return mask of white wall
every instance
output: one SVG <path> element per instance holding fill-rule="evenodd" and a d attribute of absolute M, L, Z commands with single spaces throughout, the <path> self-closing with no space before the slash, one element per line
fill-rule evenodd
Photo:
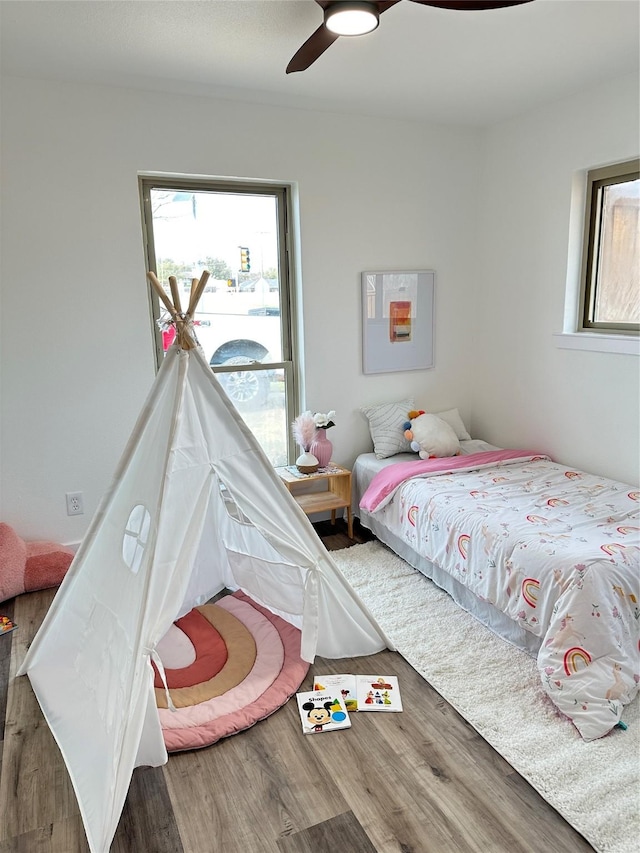
<path fill-rule="evenodd" d="M 466 346 L 472 325 L 478 254 L 475 242 L 478 159 L 477 134 L 469 131 L 153 93 L 5 78 L 2 90 L 2 179 L 1 474 L 0 517 L 26 538 L 50 537 L 63 542 L 80 540 L 114 469 L 155 373 L 137 184 L 139 171 L 244 177 L 297 182 L 300 201 L 302 294 L 304 314 L 306 405 L 318 411 L 337 410 L 337 426 L 331 430 L 336 460 L 350 465 L 358 452 L 371 446 L 359 406 L 414 395 L 418 405 L 435 410 L 457 406 L 468 421 L 475 364 Z M 365 377 L 361 371 L 360 316 L 360 271 L 398 269 L 436 269 L 436 368 L 426 371 Z M 86 515 L 67 517 L 64 493 L 84 491 Z"/>
<path fill-rule="evenodd" d="M 558 349 L 551 335 L 562 331 L 567 270 L 572 181 L 578 171 L 639 156 L 639 80 L 633 75 L 550 105 L 524 117 L 491 128 L 483 134 L 480 208 L 480 238 L 482 270 L 481 297 L 477 325 L 477 352 L 470 354 L 474 366 L 473 432 L 502 446 L 531 448 L 549 453 L 566 464 L 636 484 L 639 477 L 640 427 L 640 357 L 633 355 Z"/>

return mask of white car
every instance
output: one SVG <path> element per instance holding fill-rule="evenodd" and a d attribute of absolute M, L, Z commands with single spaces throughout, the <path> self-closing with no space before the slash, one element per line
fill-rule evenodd
<path fill-rule="evenodd" d="M 218 288 L 203 294 L 194 319 L 195 332 L 209 365 L 244 365 L 260 362 L 278 362 L 282 360 L 280 313 L 277 294 L 268 288 L 237 292 Z M 254 408 L 262 407 L 267 400 L 273 375 L 271 370 L 240 370 L 217 375 L 228 396 L 238 405 Z M 163 346 L 166 352 L 176 336 L 165 333 L 163 337 Z"/>

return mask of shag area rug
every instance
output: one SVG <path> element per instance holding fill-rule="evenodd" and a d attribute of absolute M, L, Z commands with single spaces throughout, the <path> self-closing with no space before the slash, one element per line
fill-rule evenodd
<path fill-rule="evenodd" d="M 616 728 L 605 737 L 587 744 L 570 722 L 557 711 L 544 692 L 533 657 L 502 640 L 454 603 L 450 596 L 378 542 L 371 542 L 332 552 L 332 557 L 405 659 L 597 850 L 603 853 L 636 853 L 640 836 L 640 703 L 638 697 L 625 708 L 622 718 L 629 728 L 625 731 Z"/>

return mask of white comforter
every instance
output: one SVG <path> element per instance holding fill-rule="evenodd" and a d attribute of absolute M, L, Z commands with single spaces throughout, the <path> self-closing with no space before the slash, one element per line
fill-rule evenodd
<path fill-rule="evenodd" d="M 625 484 L 569 469 L 545 458 L 530 457 L 528 461 L 506 459 L 483 468 L 476 453 L 467 467 L 455 472 L 426 471 L 389 489 L 389 469 L 375 477 L 362 501 L 381 521 L 417 551 L 542 640 L 537 662 L 545 690 L 560 710 L 572 720 L 585 741 L 601 737 L 619 722 L 623 706 L 635 696 L 640 678 L 640 587 L 640 492 Z M 384 500 L 375 500 L 377 477 L 386 477 Z"/>

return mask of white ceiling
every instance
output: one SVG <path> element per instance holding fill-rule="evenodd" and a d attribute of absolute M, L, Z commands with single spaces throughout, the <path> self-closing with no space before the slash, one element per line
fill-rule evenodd
<path fill-rule="evenodd" d="M 284 71 L 291 57 L 323 20 L 322 9 L 312 0 L 64 0 L 0 0 L 1 65 L 3 74 L 87 82 L 236 99 L 251 102 L 479 126 L 494 123 L 623 74 L 640 72 L 640 0 L 538 0 L 521 6 L 489 11 L 448 11 L 403 0 L 381 16 L 379 29 L 367 36 L 339 39 L 307 71 L 286 75 Z"/>

